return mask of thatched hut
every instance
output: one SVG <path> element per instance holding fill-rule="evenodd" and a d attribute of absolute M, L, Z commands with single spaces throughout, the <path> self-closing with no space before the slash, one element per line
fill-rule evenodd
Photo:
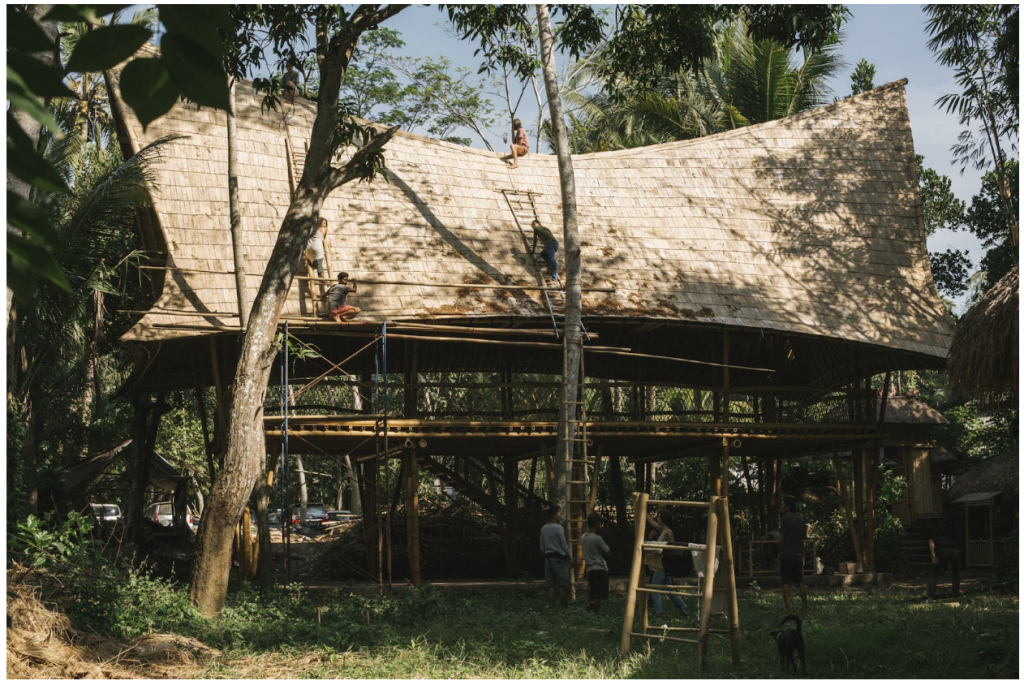
<path fill-rule="evenodd" d="M 1007 401 L 1016 406 L 1019 377 L 1019 265 L 1015 264 L 1011 270 L 1002 278 L 975 304 L 970 308 L 958 324 L 950 350 L 947 368 L 951 385 L 959 394 L 976 399 L 987 406 Z"/>
<path fill-rule="evenodd" d="M 690 141 L 574 157 L 583 268 L 583 323 L 593 336 L 584 351 L 589 408 L 582 442 L 602 457 L 650 462 L 666 458 L 750 456 L 770 470 L 782 459 L 835 448 L 866 455 L 883 437 L 870 376 L 894 369 L 942 368 L 953 330 L 930 273 L 909 117 L 902 80 L 797 116 Z M 404 393 L 400 401 L 360 409 L 389 416 L 355 417 L 352 405 L 289 417 L 287 432 L 270 404 L 265 428 L 272 452 L 287 438 L 313 455 L 375 456 L 388 439 L 429 459 L 478 460 L 512 520 L 519 494 L 516 463 L 550 456 L 556 438 L 557 378 L 562 369 L 558 295 L 541 291 L 541 272 L 530 250 L 529 220 L 537 216 L 559 236 L 562 199 L 555 156 L 532 153 L 511 171 L 499 155 L 399 131 L 384 150 L 389 179 L 343 186 L 327 199 L 322 213 L 332 224 L 326 243 L 328 262 L 364 284 L 353 298 L 365 323 L 342 326 L 317 318 L 314 286 L 296 280 L 280 322 L 321 353 L 296 367 L 292 382 L 364 383 L 371 376 Z M 237 302 L 228 206 L 225 114 L 181 103 L 145 130 L 118 96 L 116 70 L 107 75 L 120 141 L 128 155 L 164 136 L 179 136 L 162 149 L 155 206 L 141 221 L 146 247 L 160 257 L 153 265 L 155 301 L 123 339 L 139 359 L 131 390 L 215 385 L 224 407 L 236 358 L 239 307 L 250 307 L 302 166 L 316 105 L 301 99 L 281 112 L 263 112 L 259 97 L 239 87 L 237 106 L 239 177 L 247 300 Z M 464 383 L 472 372 L 471 386 L 500 391 L 500 406 L 427 406 L 426 393 Z M 612 402 L 612 390 L 630 400 L 628 409 Z M 638 462 L 637 483 L 647 482 Z"/>
<path fill-rule="evenodd" d="M 959 477 L 946 495 L 947 506 L 958 530 L 963 530 L 966 547 L 966 565 L 970 567 L 992 567 L 1005 560 L 1001 542 L 1007 534 L 1017 531 L 1019 527 L 1019 449 L 1015 448 L 998 456 L 986 459 Z"/>

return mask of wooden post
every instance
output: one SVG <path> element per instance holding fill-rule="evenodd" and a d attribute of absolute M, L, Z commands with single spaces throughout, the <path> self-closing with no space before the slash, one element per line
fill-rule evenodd
<path fill-rule="evenodd" d="M 379 579 L 381 569 L 380 558 L 381 547 L 380 528 L 380 509 L 378 503 L 378 463 L 376 459 L 372 459 L 358 466 L 362 472 L 363 494 L 362 500 L 363 506 L 363 525 L 367 559 L 367 573 L 372 578 Z"/>
<path fill-rule="evenodd" d="M 410 570 L 410 579 L 413 585 L 418 587 L 422 583 L 420 563 L 419 509 L 418 504 L 418 489 L 419 477 L 416 447 L 405 448 L 403 455 L 403 472 L 405 484 L 405 504 L 407 545 Z"/>
<path fill-rule="evenodd" d="M 246 581 L 251 578 L 253 555 L 253 551 L 251 529 L 251 515 L 248 505 L 243 510 L 240 524 L 239 537 L 239 575 L 240 579 Z"/>
<path fill-rule="evenodd" d="M 616 515 L 617 523 L 622 529 L 626 526 L 628 519 L 621 464 L 621 458 L 619 455 L 609 456 L 613 498 L 616 508 Z"/>
<path fill-rule="evenodd" d="M 866 477 L 866 516 L 865 525 L 867 570 L 875 573 L 875 504 L 876 500 L 875 493 L 877 481 L 879 450 L 878 446 L 868 451 L 865 458 L 867 472 Z"/>
<path fill-rule="evenodd" d="M 723 350 L 722 356 L 723 360 L 723 383 L 722 404 L 722 420 L 729 423 L 730 417 L 730 395 L 728 391 L 730 383 L 729 348 L 730 338 L 728 329 L 724 329 L 722 338 Z"/>
<path fill-rule="evenodd" d="M 589 499 L 586 514 L 588 515 L 594 511 L 596 503 L 596 499 L 599 483 L 599 476 L 602 458 L 602 445 L 598 444 L 595 449 L 595 453 L 592 478 L 590 488 Z M 586 527 L 584 523 L 584 531 Z"/>
<path fill-rule="evenodd" d="M 729 495 L 729 473 L 730 463 L 729 442 L 729 438 L 722 438 L 722 455 L 720 481 L 720 493 L 715 493 L 726 499 Z"/>
<path fill-rule="evenodd" d="M 862 553 L 860 547 L 860 539 L 856 532 L 856 529 L 852 514 L 852 508 L 849 499 L 849 488 L 846 482 L 845 478 L 838 455 L 837 448 L 834 452 L 833 463 L 838 477 L 840 494 L 842 499 L 851 536 L 854 547 L 855 556 L 858 563 L 862 562 Z"/>
<path fill-rule="evenodd" d="M 708 521 L 706 537 L 707 542 L 706 547 L 703 595 L 701 605 L 698 644 L 698 670 L 703 671 L 706 663 L 709 624 L 713 598 L 714 572 L 716 557 L 716 546 L 718 531 L 717 509 L 719 497 L 712 495 L 710 499 L 710 505 L 708 509 Z"/>
<path fill-rule="evenodd" d="M 866 559 L 864 525 L 864 486 L 863 451 L 855 448 L 852 453 L 853 473 L 853 502 L 855 533 L 860 542 L 860 553 L 858 561 L 866 567 L 867 563 Z"/>
<path fill-rule="evenodd" d="M 738 609 L 738 599 L 736 581 L 736 571 L 731 534 L 731 525 L 729 516 L 728 499 L 723 497 L 719 502 L 721 522 L 720 537 L 723 548 L 723 564 L 726 575 L 727 589 L 729 601 L 729 615 L 732 661 L 733 665 L 739 665 L 741 656 Z"/>
<path fill-rule="evenodd" d="M 636 492 L 633 499 L 635 518 L 635 536 L 632 559 L 630 578 L 628 585 L 620 647 L 620 653 L 623 657 L 629 655 L 631 636 L 636 607 L 637 595 L 636 589 L 640 579 L 642 564 L 643 545 L 646 525 L 646 503 L 649 497 L 646 493 Z"/>
<path fill-rule="evenodd" d="M 513 459 L 506 458 L 503 463 L 504 471 L 504 484 L 506 513 L 505 517 L 506 525 L 506 534 L 508 542 L 510 569 L 513 576 L 517 576 L 520 570 L 519 547 L 519 529 L 518 513 L 519 509 L 518 474 L 518 462 Z"/>

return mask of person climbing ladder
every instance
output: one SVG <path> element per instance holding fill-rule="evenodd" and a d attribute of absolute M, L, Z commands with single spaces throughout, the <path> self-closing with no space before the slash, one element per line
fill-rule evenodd
<path fill-rule="evenodd" d="M 543 246 L 540 255 L 550 270 L 550 278 L 545 281 L 546 285 L 552 286 L 559 284 L 558 273 L 558 269 L 556 257 L 558 247 L 558 243 L 551 231 L 546 227 L 542 225 L 538 219 L 534 219 L 531 224 L 534 237 L 531 252 L 536 254 L 537 243 L 539 238 Z"/>

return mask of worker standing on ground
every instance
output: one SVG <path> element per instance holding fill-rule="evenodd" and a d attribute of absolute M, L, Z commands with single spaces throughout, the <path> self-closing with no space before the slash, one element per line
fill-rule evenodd
<path fill-rule="evenodd" d="M 559 593 L 562 606 L 568 609 L 568 591 L 571 584 L 571 577 L 570 572 L 574 565 L 565 535 L 565 530 L 561 524 L 562 516 L 562 507 L 557 504 L 551 504 L 548 509 L 548 523 L 541 528 L 540 535 L 540 548 L 544 556 L 544 562 L 545 584 L 547 591 L 549 609 L 554 608 L 556 588 Z"/>
<path fill-rule="evenodd" d="M 593 512 L 587 518 L 588 530 L 581 538 L 586 574 L 589 585 L 589 595 L 588 610 L 596 614 L 599 613 L 601 601 L 608 598 L 609 584 L 608 566 L 605 558 L 611 554 L 610 548 L 599 534 L 606 520 L 597 512 Z"/>
<path fill-rule="evenodd" d="M 783 515 L 780 527 L 780 542 L 779 565 L 780 575 L 783 586 L 784 603 L 786 612 L 790 612 L 791 600 L 791 585 L 798 585 L 802 603 L 802 611 L 807 607 L 806 590 L 803 577 L 803 550 L 807 527 L 804 519 L 795 512 L 796 504 L 795 498 L 787 497 L 782 504 L 782 511 Z"/>
<path fill-rule="evenodd" d="M 511 150 L 512 161 L 509 168 L 514 170 L 518 165 L 518 158 L 528 154 L 529 144 L 528 137 L 519 119 L 514 119 L 513 124 Z"/>
<path fill-rule="evenodd" d="M 953 540 L 947 536 L 942 528 L 937 528 L 930 537 L 928 543 L 932 565 L 928 583 L 928 602 L 934 601 L 935 597 L 937 579 L 943 567 L 948 563 L 950 572 L 951 584 L 951 595 L 955 597 L 962 596 L 959 579 L 960 553 Z"/>
<path fill-rule="evenodd" d="M 538 239 L 541 241 L 543 248 L 540 255 L 548 267 L 550 272 L 550 278 L 545 281 L 547 285 L 552 286 L 557 285 L 559 281 L 558 276 L 558 269 L 556 255 L 558 247 L 558 243 L 551 231 L 540 223 L 539 219 L 534 219 L 531 224 L 534 237 L 531 252 L 536 254 Z"/>
<path fill-rule="evenodd" d="M 350 283 L 347 272 L 340 272 L 338 276 L 338 282 L 327 291 L 321 299 L 327 299 L 329 311 L 326 316 L 338 323 L 346 323 L 361 312 L 361 308 L 345 304 L 346 299 L 349 292 L 357 292 L 357 285 L 354 280 Z"/>

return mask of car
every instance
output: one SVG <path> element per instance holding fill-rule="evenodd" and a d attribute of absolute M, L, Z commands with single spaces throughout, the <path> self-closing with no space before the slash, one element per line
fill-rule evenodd
<path fill-rule="evenodd" d="M 322 503 L 308 503 L 306 506 L 306 518 L 305 522 L 300 522 L 301 505 L 295 503 L 288 508 L 291 513 L 291 522 L 293 526 L 303 524 L 308 528 L 315 530 L 323 527 L 323 525 L 329 521 L 326 508 Z"/>
<path fill-rule="evenodd" d="M 92 503 L 90 506 L 94 516 L 99 523 L 104 524 L 112 524 L 121 521 L 122 515 L 120 508 L 117 504 L 104 504 Z"/>
<path fill-rule="evenodd" d="M 327 517 L 330 521 L 345 522 L 351 520 L 352 516 L 351 511 L 345 510 L 331 510 L 326 512 Z"/>
<path fill-rule="evenodd" d="M 160 524 L 165 527 L 169 527 L 173 525 L 175 509 L 174 502 L 157 502 L 149 505 L 144 511 L 144 518 Z M 197 531 L 200 517 L 189 508 L 186 513 L 186 523 L 193 532 Z"/>
<path fill-rule="evenodd" d="M 149 505 L 144 511 L 144 517 L 163 526 L 168 527 L 173 526 L 174 510 L 174 502 L 157 502 Z"/>

